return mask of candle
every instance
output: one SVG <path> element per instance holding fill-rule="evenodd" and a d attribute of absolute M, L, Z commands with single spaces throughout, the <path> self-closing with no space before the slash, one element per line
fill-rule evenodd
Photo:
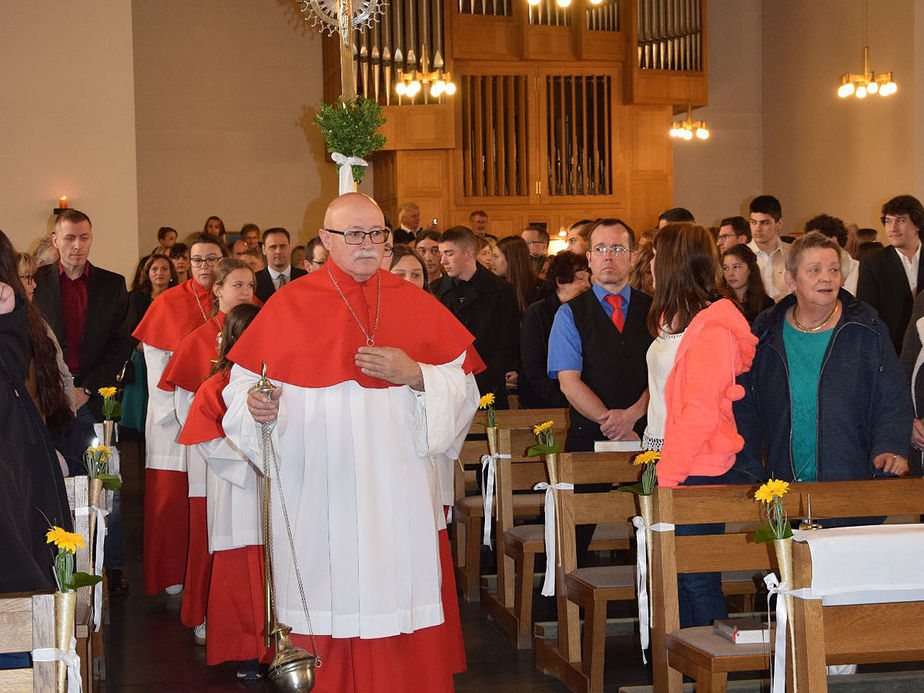
<path fill-rule="evenodd" d="M 68 198 L 66 195 L 59 198 L 59 208 L 62 209 L 66 209 L 68 204 Z"/>

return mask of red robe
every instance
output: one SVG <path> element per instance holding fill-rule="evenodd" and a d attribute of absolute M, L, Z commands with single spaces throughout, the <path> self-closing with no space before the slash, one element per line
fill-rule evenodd
<path fill-rule="evenodd" d="M 264 603 L 263 548 L 258 544 L 233 549 L 213 552 L 206 607 L 208 630 L 206 649 L 207 664 L 214 665 L 224 662 L 258 659 L 266 663 L 272 659 L 273 652 L 264 646 Z M 216 373 L 207 379 L 198 389 L 179 440 L 183 445 L 194 445 L 225 437 L 221 422 L 226 409 L 221 392 L 228 382 L 228 373 Z"/>
<path fill-rule="evenodd" d="M 265 361 L 269 378 L 305 388 L 325 388 L 352 380 L 364 388 L 387 388 L 395 385 L 362 374 L 354 363 L 354 354 L 366 340 L 327 271 L 313 273 L 278 290 L 229 353 L 232 361 L 257 374 Z M 317 673 L 316 691 L 344 693 L 391 693 L 417 691 L 439 692 L 453 690 L 452 674 L 465 670 L 465 658 L 458 613 L 452 563 L 445 529 L 438 536 L 444 623 L 407 633 L 377 638 L 314 636 L 325 664 Z M 473 337 L 435 298 L 395 275 L 381 271 L 364 283 L 357 283 L 332 262 L 327 265 L 365 329 L 375 335 L 375 345 L 401 348 L 415 361 L 428 364 L 447 364 L 464 353 L 463 371 L 470 374 L 485 367 L 473 346 Z M 293 635 L 293 641 L 311 652 L 311 644 L 307 635 Z M 375 325 L 379 276 L 382 296 L 378 329 Z"/>
<path fill-rule="evenodd" d="M 188 503 L 186 474 L 182 472 L 148 468 L 145 477 L 144 554 L 146 592 L 154 595 L 170 585 L 182 584 L 184 580 L 188 540 Z M 146 344 L 166 352 L 175 351 L 183 337 L 207 321 L 212 309 L 213 295 L 209 287 L 203 287 L 191 278 L 182 284 L 167 290 L 154 300 L 134 332 L 133 337 Z"/>
<path fill-rule="evenodd" d="M 208 550 L 207 513 L 205 493 L 205 469 L 194 470 L 189 467 L 202 459 L 193 460 L 196 451 L 191 451 L 187 468 L 189 486 L 188 539 L 181 622 L 188 627 L 195 627 L 205 620 L 212 562 L 212 557 Z M 226 314 L 219 312 L 205 324 L 201 325 L 182 338 L 163 373 L 158 388 L 167 391 L 174 391 L 177 387 L 194 394 L 208 375 L 218 352 L 218 336 L 223 328 Z"/>

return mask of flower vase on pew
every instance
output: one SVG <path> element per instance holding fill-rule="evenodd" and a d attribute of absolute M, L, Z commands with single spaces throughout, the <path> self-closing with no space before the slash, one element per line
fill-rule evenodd
<path fill-rule="evenodd" d="M 111 446 L 113 436 L 115 419 L 121 418 L 121 404 L 116 397 L 118 391 L 116 387 L 99 387 L 98 392 L 103 398 L 102 412 L 103 416 L 103 445 L 107 447 Z"/>
<path fill-rule="evenodd" d="M 561 488 L 574 488 L 571 484 L 559 484 L 557 473 L 559 447 L 555 442 L 552 427 L 555 423 L 550 420 L 534 426 L 533 430 L 537 443 L 527 449 L 527 457 L 544 457 L 549 480 L 548 484 L 540 483 L 535 486 L 533 490 L 545 490 L 545 547 L 547 563 L 546 575 L 541 592 L 542 596 L 554 596 L 556 587 L 554 577 L 556 568 L 561 568 L 561 557 L 555 548 L 561 544 L 557 517 L 559 501 L 557 491 Z"/>
<path fill-rule="evenodd" d="M 489 453 L 493 456 L 497 454 L 497 429 L 495 421 L 495 397 L 493 393 L 487 393 L 480 398 L 479 405 L 479 409 L 486 410 L 486 431 L 488 439 Z"/>
<path fill-rule="evenodd" d="M 91 509 L 100 508 L 101 496 L 103 488 L 114 491 L 120 490 L 121 481 L 117 476 L 109 474 L 109 461 L 112 455 L 107 445 L 90 446 L 84 452 L 83 459 L 88 475 L 88 504 Z M 89 516 L 89 535 L 92 539 L 95 535 L 97 517 L 95 512 L 91 512 Z"/>
<path fill-rule="evenodd" d="M 103 579 L 99 576 L 89 575 L 82 572 L 74 572 L 76 549 L 85 547 L 85 538 L 79 534 L 69 532 L 57 526 L 53 526 L 46 533 L 46 543 L 53 544 L 57 549 L 54 559 L 53 571 L 58 591 L 54 594 L 55 608 L 55 648 L 64 653 L 70 652 L 73 648 L 75 629 L 76 603 L 76 590 L 85 586 L 92 586 Z M 68 676 L 74 676 L 67 671 L 67 664 L 63 661 L 57 661 L 57 693 L 65 693 L 68 687 L 67 682 Z M 79 665 L 76 674 L 79 676 Z"/>
<path fill-rule="evenodd" d="M 780 580 L 790 591 L 793 587 L 792 530 L 782 499 L 789 489 L 790 483 L 780 480 L 770 479 L 755 492 L 755 499 L 764 503 L 766 508 L 767 522 L 759 527 L 755 534 L 755 542 L 762 543 L 773 542 L 780 573 Z M 793 621 L 789 617 L 788 624 L 792 670 L 795 671 L 795 642 Z M 788 614 L 792 614 L 793 607 L 792 596 L 783 594 Z"/>
<path fill-rule="evenodd" d="M 652 561 L 652 544 L 651 527 L 653 520 L 653 492 L 657 484 L 657 472 L 656 465 L 660 458 L 660 452 L 651 450 L 639 454 L 633 460 L 633 465 L 645 465 L 640 482 L 618 487 L 619 491 L 631 492 L 636 494 L 639 502 L 639 510 L 643 521 L 646 542 L 647 578 L 647 588 L 649 601 L 653 598 L 651 569 Z M 649 626 L 653 626 L 653 608 L 649 608 Z"/>

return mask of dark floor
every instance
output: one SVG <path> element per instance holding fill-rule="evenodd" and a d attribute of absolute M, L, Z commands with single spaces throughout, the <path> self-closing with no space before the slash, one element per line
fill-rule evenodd
<path fill-rule="evenodd" d="M 124 479 L 122 509 L 126 541 L 126 575 L 131 585 L 129 595 L 111 598 L 110 621 L 105 633 L 106 643 L 107 679 L 100 684 L 103 692 L 128 691 L 165 692 L 238 690 L 269 691 L 271 686 L 261 682 L 244 684 L 234 678 L 234 664 L 211 667 L 205 666 L 205 649 L 193 644 L 192 633 L 179 622 L 180 599 L 163 595 L 148 597 L 143 594 L 142 537 L 143 476 L 137 441 L 126 437 L 120 445 Z M 557 681 L 536 670 L 532 651 L 518 651 L 499 630 L 483 618 L 478 604 L 462 606 L 462 619 L 468 662 L 468 671 L 456 677 L 456 690 L 460 693 L 560 693 L 568 690 Z M 610 638 L 607 649 L 606 691 L 615 693 L 621 685 L 650 683 L 649 675 L 642 665 L 634 638 Z"/>

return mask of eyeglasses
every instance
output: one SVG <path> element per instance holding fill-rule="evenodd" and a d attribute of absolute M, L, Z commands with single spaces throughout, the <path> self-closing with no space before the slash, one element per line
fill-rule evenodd
<path fill-rule="evenodd" d="M 33 283 L 35 282 L 35 278 L 34 274 L 26 274 L 24 275 L 18 275 L 22 282 Z"/>
<path fill-rule="evenodd" d="M 307 261 L 311 264 L 320 267 L 324 265 L 326 261 L 320 261 L 312 259 L 308 259 Z"/>
<path fill-rule="evenodd" d="M 391 232 L 387 229 L 376 229 L 369 231 L 343 231 L 331 229 L 325 229 L 328 233 L 332 233 L 343 236 L 345 243 L 349 245 L 361 245 L 365 240 L 367 236 L 372 243 L 377 244 L 385 243 Z"/>
<path fill-rule="evenodd" d="M 209 256 L 204 258 L 200 257 L 191 257 L 190 260 L 191 265 L 195 267 L 208 266 L 213 266 L 219 262 L 223 258 L 220 256 Z"/>
<path fill-rule="evenodd" d="M 620 245 L 614 245 L 612 246 L 596 246 L 591 250 L 597 256 L 602 258 L 606 257 L 608 253 L 612 253 L 616 258 L 628 252 L 628 249 Z"/>
<path fill-rule="evenodd" d="M 717 236 L 717 240 L 723 241 L 733 239 L 737 237 L 736 234 L 720 234 Z"/>
<path fill-rule="evenodd" d="M 535 245 L 545 246 L 549 244 L 545 241 L 539 240 L 534 240 L 525 242 L 530 246 Z"/>

